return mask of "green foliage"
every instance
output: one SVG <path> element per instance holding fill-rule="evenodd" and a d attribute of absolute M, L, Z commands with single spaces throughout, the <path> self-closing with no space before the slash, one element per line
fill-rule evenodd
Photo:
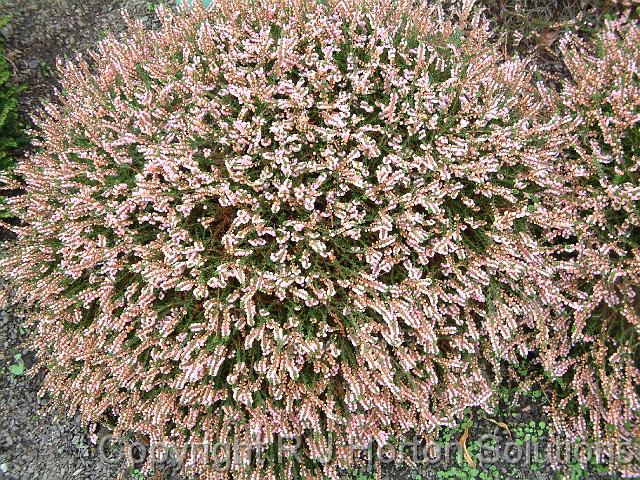
<path fill-rule="evenodd" d="M 24 374 L 25 370 L 25 365 L 21 354 L 17 353 L 19 354 L 14 355 L 14 357 L 15 363 L 9 366 L 9 370 L 12 375 L 16 376 L 20 376 Z"/>
<path fill-rule="evenodd" d="M 532 420 L 526 424 L 513 427 L 512 429 L 516 437 L 515 441 L 516 445 L 522 445 L 528 442 L 532 443 L 536 443 L 546 434 L 551 433 L 551 427 L 544 421 L 536 422 Z"/>
<path fill-rule="evenodd" d="M 12 84 L 10 80 L 11 74 L 10 66 L 4 55 L 4 47 L 0 43 L 0 172 L 5 171 L 11 168 L 15 165 L 15 160 L 14 151 L 23 144 L 24 138 L 19 120 L 17 108 L 17 98 L 20 88 Z M 5 18 L 0 18 L 0 29 L 9 21 Z"/>
<path fill-rule="evenodd" d="M 145 480 L 146 478 L 145 474 L 143 472 L 138 469 L 135 468 L 130 470 L 129 477 L 130 480 Z"/>
<path fill-rule="evenodd" d="M 9 63 L 5 57 L 4 52 L 4 46 L 0 40 L 0 179 L 5 172 L 11 171 L 16 163 L 16 158 L 15 153 L 25 143 L 26 137 L 22 131 L 17 108 L 17 98 L 21 89 L 10 81 L 11 71 Z M 4 194 L 0 193 L 0 218 L 13 217 L 12 213 L 6 209 Z M 7 24 L 8 19 L 5 17 L 0 17 L 0 28 Z M 0 188 L 3 182 L 0 180 Z"/>

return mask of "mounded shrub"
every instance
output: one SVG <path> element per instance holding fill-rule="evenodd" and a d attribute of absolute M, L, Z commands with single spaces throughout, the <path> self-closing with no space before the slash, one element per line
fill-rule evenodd
<path fill-rule="evenodd" d="M 602 197 L 591 176 L 579 175 L 593 142 L 575 150 L 575 167 L 562 154 L 585 114 L 567 98 L 566 112 L 553 113 L 551 93 L 533 81 L 526 60 L 503 59 L 490 39 L 487 23 L 465 2 L 453 15 L 409 1 L 221 0 L 209 12 L 199 8 L 176 15 L 161 9 L 162 29 L 150 33 L 134 22 L 126 39 L 108 38 L 97 47 L 90 66 L 83 60 L 61 66 L 62 92 L 39 119 L 40 149 L 20 166 L 27 192 L 11 202 L 25 224 L 0 267 L 13 282 L 17 299 L 28 311 L 39 366 L 46 371 L 45 390 L 90 423 L 113 417 L 116 432 L 143 435 L 153 444 L 262 443 L 264 464 L 236 455 L 230 470 L 217 471 L 201 450 L 190 469 L 206 478 L 337 477 L 339 467 L 351 464 L 351 444 L 395 444 L 410 430 L 428 440 L 441 425 L 453 424 L 467 407 L 494 408 L 493 388 L 501 382 L 506 365 L 530 360 L 548 370 L 554 386 L 568 369 L 588 364 L 578 352 L 597 359 L 599 343 L 577 327 L 586 299 L 580 276 L 557 265 L 585 265 L 590 255 L 563 259 L 560 248 L 577 243 L 600 255 L 594 228 L 583 226 L 596 206 L 572 204 L 570 187 L 587 183 Z M 278 460 L 277 436 L 301 436 L 301 455 Z M 558 397 L 553 412 L 558 430 L 565 428 L 558 414 L 575 397 L 581 402 L 580 380 L 572 380 L 576 393 Z M 577 223 L 564 218 L 560 206 L 579 210 Z M 328 443 L 333 446 L 332 462 L 324 463 Z M 636 229 L 622 221 L 613 230 Z M 620 357 L 608 357 L 613 370 Z"/>

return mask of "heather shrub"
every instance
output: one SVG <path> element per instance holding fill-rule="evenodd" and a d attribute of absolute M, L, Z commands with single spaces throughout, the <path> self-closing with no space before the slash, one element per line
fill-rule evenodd
<path fill-rule="evenodd" d="M 561 98 L 563 109 L 576 117 L 577 128 L 558 174 L 564 176 L 564 186 L 546 197 L 549 207 L 538 212 L 541 217 L 554 219 L 545 226 L 545 235 L 554 253 L 558 277 L 555 283 L 562 292 L 562 306 L 556 312 L 550 329 L 539 332 L 540 360 L 554 393 L 550 410 L 556 431 L 576 442 L 597 441 L 611 445 L 634 445 L 637 456 L 640 436 L 640 325 L 639 308 L 640 248 L 640 82 L 638 66 L 640 62 L 640 28 L 638 23 L 622 19 L 607 23 L 593 41 L 587 42 L 575 37 L 566 37 L 562 48 L 571 78 L 565 83 Z M 628 476 L 640 476 L 640 467 L 637 462 L 628 463 L 628 454 L 626 464 L 624 458 L 605 459 L 611 467 Z"/>
<path fill-rule="evenodd" d="M 236 455 L 229 471 L 217 471 L 200 450 L 192 470 L 206 478 L 332 477 L 353 458 L 350 443 L 394 444 L 409 430 L 429 439 L 440 425 L 453 424 L 467 407 L 493 408 L 492 390 L 501 380 L 505 366 L 538 352 L 541 331 L 553 331 L 550 312 L 561 304 L 550 247 L 541 248 L 534 234 L 547 222 L 536 213 L 546 194 L 566 188 L 561 151 L 575 122 L 572 114 L 560 116 L 549 111 L 548 91 L 533 82 L 527 61 L 503 58 L 491 42 L 487 24 L 466 2 L 449 16 L 436 6 L 414 6 L 412 1 L 358 0 L 320 2 L 297 0 L 242 1 L 220 0 L 208 11 L 198 8 L 175 15 L 161 8 L 162 29 L 150 33 L 134 22 L 127 38 L 103 40 L 90 59 L 61 65 L 62 92 L 38 119 L 39 148 L 18 170 L 25 180 L 27 193 L 11 201 L 24 223 L 0 267 L 15 287 L 16 298 L 27 310 L 39 366 L 46 371 L 44 389 L 90 423 L 112 416 L 117 434 L 133 433 L 158 443 L 244 442 L 264 445 L 264 464 Z M 277 436 L 300 435 L 302 455 L 278 461 Z M 333 447 L 332 462 L 324 463 L 328 443 Z"/>

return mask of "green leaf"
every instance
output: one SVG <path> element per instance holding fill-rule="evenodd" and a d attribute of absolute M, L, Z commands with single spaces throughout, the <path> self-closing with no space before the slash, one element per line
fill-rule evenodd
<path fill-rule="evenodd" d="M 16 364 L 11 365 L 9 366 L 9 370 L 13 375 L 18 376 L 23 375 L 25 370 L 24 362 L 21 361 Z"/>

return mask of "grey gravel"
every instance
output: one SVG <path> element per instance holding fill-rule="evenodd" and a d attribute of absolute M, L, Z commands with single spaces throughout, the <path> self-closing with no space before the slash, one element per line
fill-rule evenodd
<path fill-rule="evenodd" d="M 53 89 L 57 84 L 55 69 L 56 59 L 73 59 L 77 53 L 85 51 L 110 32 L 117 34 L 126 30 L 121 11 L 126 10 L 132 18 L 142 19 L 147 25 L 152 26 L 155 21 L 152 5 L 158 1 L 140 0 L 0 0 L 0 17 L 9 16 L 9 23 L 0 32 L 6 44 L 6 57 L 10 62 L 14 71 L 14 80 L 26 86 L 28 94 L 21 96 L 21 109 L 29 115 L 43 101 L 48 101 L 52 98 Z"/>

